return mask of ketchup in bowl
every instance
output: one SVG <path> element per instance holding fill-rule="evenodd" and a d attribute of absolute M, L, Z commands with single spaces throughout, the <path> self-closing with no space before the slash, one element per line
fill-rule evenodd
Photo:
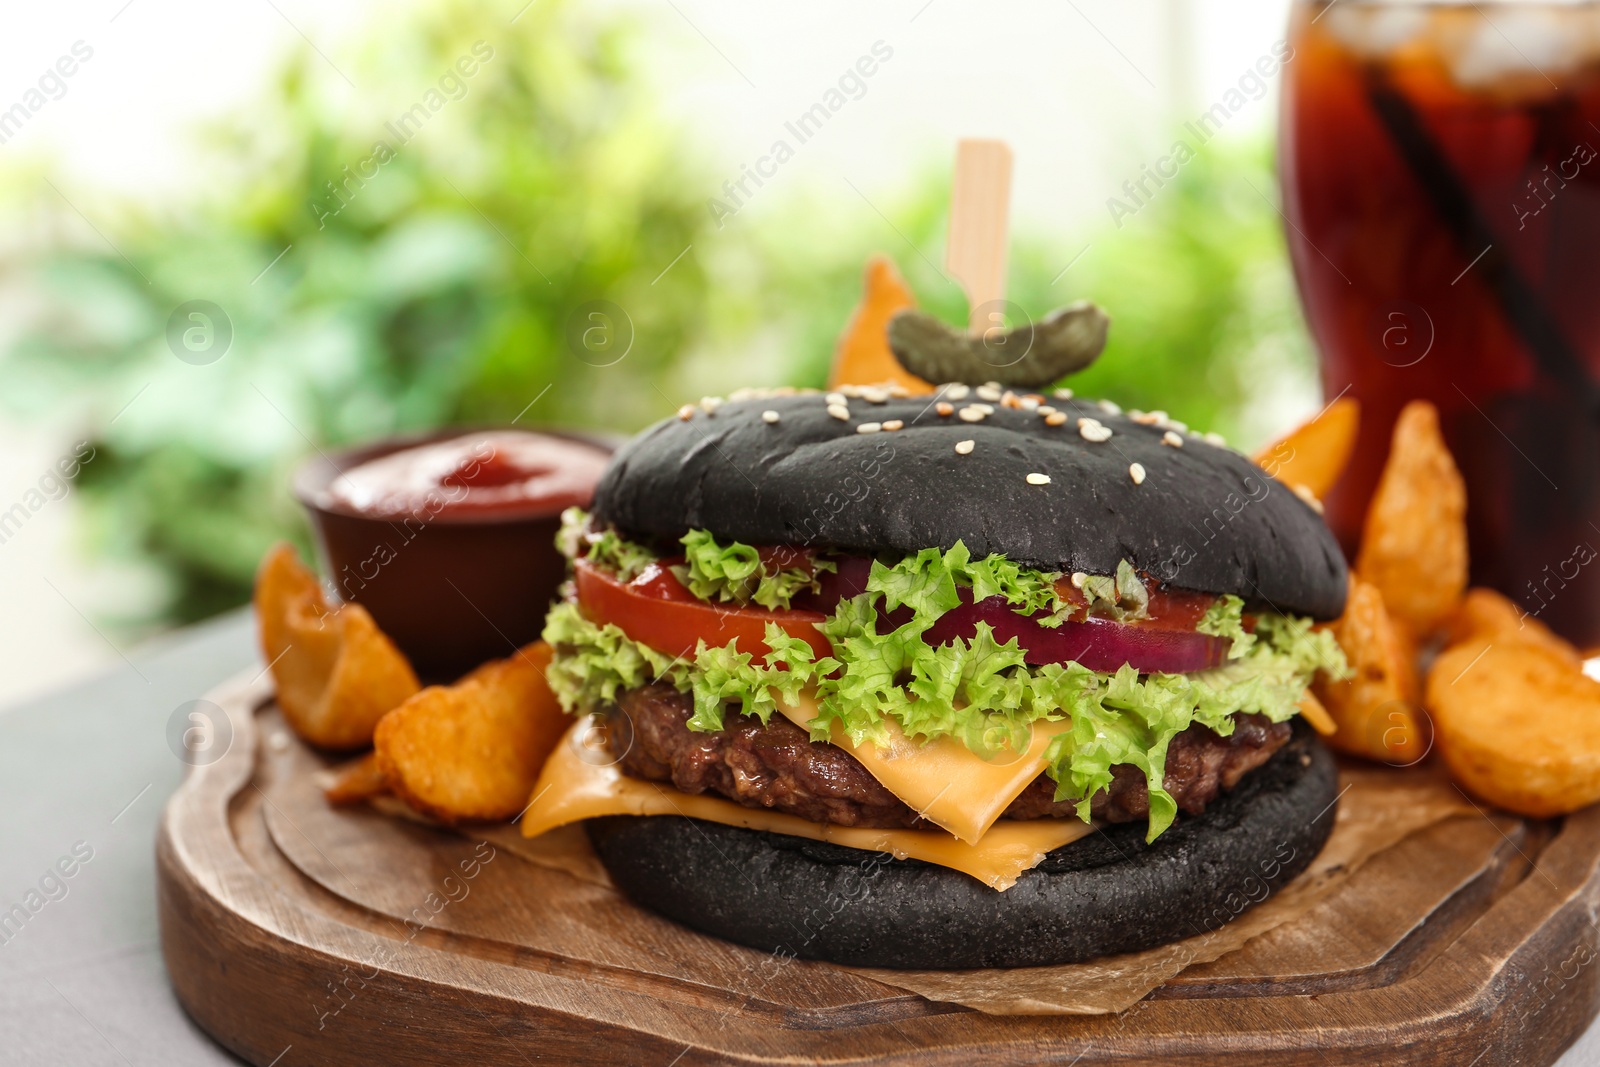
<path fill-rule="evenodd" d="M 315 459 L 297 473 L 294 492 L 311 515 L 329 577 L 341 599 L 361 602 L 427 681 L 449 680 L 537 638 L 547 609 L 565 575 L 565 559 L 553 548 L 561 511 L 570 506 L 587 506 L 613 445 L 603 439 L 511 429 L 451 430 L 425 437 L 401 438 Z"/>
<path fill-rule="evenodd" d="M 609 456 L 591 445 L 528 431 L 506 430 L 464 435 L 404 449 L 360 463 L 332 480 L 326 491 L 331 504 L 376 518 L 401 520 L 422 515 L 432 518 L 504 517 L 561 511 L 570 506 L 587 506 Z"/>

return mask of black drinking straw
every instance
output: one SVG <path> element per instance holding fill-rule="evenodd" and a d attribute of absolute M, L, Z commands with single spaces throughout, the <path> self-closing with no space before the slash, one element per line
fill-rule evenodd
<path fill-rule="evenodd" d="M 1368 73 L 1368 98 L 1400 154 L 1447 227 L 1465 259 L 1483 254 L 1477 268 L 1505 317 L 1544 372 L 1554 380 L 1580 392 L 1592 406 L 1600 405 L 1600 396 L 1579 355 L 1570 346 L 1554 318 L 1521 274 L 1486 220 L 1477 209 L 1467 189 L 1404 95 L 1388 83 L 1381 69 L 1374 67 Z"/>

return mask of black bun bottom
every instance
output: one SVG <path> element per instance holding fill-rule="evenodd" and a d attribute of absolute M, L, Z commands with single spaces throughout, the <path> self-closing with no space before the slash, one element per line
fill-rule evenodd
<path fill-rule="evenodd" d="M 1261 901 L 1307 867 L 1326 842 L 1335 820 L 1338 789 L 1335 761 L 1302 720 L 1289 744 L 1198 817 L 1182 817 L 1152 844 L 1145 844 L 1143 823 L 1115 825 L 1055 851 L 1008 890 L 998 893 L 965 874 L 925 862 L 682 817 L 609 816 L 587 823 L 593 846 L 618 886 L 635 902 L 700 931 L 748 946 L 787 955 L 854 965 L 908 969 L 952 969 L 1054 965 L 1143 950 L 1215 929 Z"/>

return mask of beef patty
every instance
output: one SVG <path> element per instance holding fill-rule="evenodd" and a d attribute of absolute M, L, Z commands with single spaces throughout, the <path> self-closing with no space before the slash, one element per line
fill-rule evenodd
<path fill-rule="evenodd" d="M 808 732 L 776 713 L 765 726 L 757 718 L 730 712 L 723 730 L 711 733 L 691 731 L 692 697 L 660 682 L 622 693 L 610 711 L 607 741 L 624 774 L 669 783 L 686 794 L 713 792 L 748 807 L 772 809 L 835 825 L 881 828 L 930 828 L 929 824 L 883 786 L 845 749 L 810 740 Z M 1163 785 L 1184 812 L 1198 815 L 1221 791 L 1233 788 L 1244 774 L 1266 762 L 1291 736 L 1291 727 L 1256 715 L 1236 715 L 1233 735 L 1223 738 L 1207 727 L 1194 724 L 1169 742 Z M 1092 796 L 1093 816 L 1113 823 L 1140 820 L 1149 816 L 1148 792 L 1143 772 L 1130 765 L 1116 765 L 1111 785 Z M 1019 820 L 1075 815 L 1076 801 L 1054 801 L 1055 782 L 1042 773 L 1013 801 L 1002 817 Z"/>

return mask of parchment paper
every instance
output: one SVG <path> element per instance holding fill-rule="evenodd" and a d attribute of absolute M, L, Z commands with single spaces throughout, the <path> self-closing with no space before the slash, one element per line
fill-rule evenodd
<path fill-rule="evenodd" d="M 1258 936 L 1302 916 L 1331 895 L 1364 863 L 1409 835 L 1448 818 L 1476 812 L 1436 766 L 1407 769 L 1348 767 L 1341 769 L 1341 794 L 1335 826 L 1326 846 L 1306 871 L 1262 904 L 1248 910 L 1215 931 L 1150 950 L 1079 964 L 1048 967 L 959 971 L 902 971 L 868 968 L 850 968 L 880 982 L 939 1001 L 956 1003 L 991 1014 L 1097 1014 L 1123 1011 L 1190 965 L 1213 961 Z"/>
<path fill-rule="evenodd" d="M 417 811 L 397 797 L 386 793 L 366 797 L 365 803 L 379 813 L 442 831 L 458 833 L 473 840 L 487 840 L 500 850 L 517 856 L 538 866 L 561 871 L 577 879 L 613 889 L 612 881 L 592 849 L 581 824 L 559 827 L 534 839 L 524 838 L 515 822 L 503 824 L 474 823 L 460 828 L 449 826 Z M 319 789 L 326 790 L 340 778 L 344 767 L 332 767 L 318 772 L 314 779 Z"/>
<path fill-rule="evenodd" d="M 1248 909 L 1217 930 L 1154 949 L 1080 964 L 1048 967 L 957 971 L 912 971 L 866 968 L 848 968 L 876 981 L 938 1001 L 958 1004 L 990 1014 L 1097 1014 L 1123 1011 L 1190 965 L 1211 962 L 1260 935 L 1299 918 L 1333 894 L 1361 865 L 1411 834 L 1455 816 L 1478 812 L 1450 782 L 1440 766 L 1428 765 L 1404 770 L 1348 765 L 1341 768 L 1341 791 L 1334 828 L 1326 846 L 1307 870 L 1265 902 Z M 465 832 L 532 863 L 608 888 L 613 883 L 591 849 L 581 825 L 562 827 L 533 839 L 524 839 L 514 825 L 488 827 L 478 823 Z M 382 812 L 428 823 L 394 798 L 379 797 L 372 802 Z"/>

